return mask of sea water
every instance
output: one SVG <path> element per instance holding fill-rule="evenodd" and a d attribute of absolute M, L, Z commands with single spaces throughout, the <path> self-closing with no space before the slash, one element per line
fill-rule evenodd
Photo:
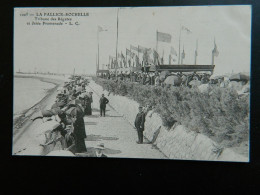
<path fill-rule="evenodd" d="M 43 99 L 47 94 L 47 91 L 55 86 L 54 84 L 40 81 L 39 79 L 31 78 L 14 78 L 14 93 L 13 106 L 13 110 L 14 118 L 15 118 L 25 111 L 33 106 Z"/>

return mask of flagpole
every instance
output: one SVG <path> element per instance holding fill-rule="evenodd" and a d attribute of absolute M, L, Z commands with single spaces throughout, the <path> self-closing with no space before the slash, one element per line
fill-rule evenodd
<path fill-rule="evenodd" d="M 156 32 L 156 51 L 158 54 L 158 29 Z"/>
<path fill-rule="evenodd" d="M 181 60 L 181 64 L 183 64 L 183 60 L 184 48 L 184 44 L 183 46 L 183 50 Z"/>
<path fill-rule="evenodd" d="M 126 68 L 127 66 L 127 48 L 126 50 Z"/>
<path fill-rule="evenodd" d="M 132 55 L 131 44 L 130 47 L 130 66 L 129 64 L 130 68 L 132 64 Z"/>
<path fill-rule="evenodd" d="M 139 44 L 138 46 L 138 67 L 139 65 Z"/>
<path fill-rule="evenodd" d="M 198 38 L 196 41 L 196 45 L 195 58 L 195 66 L 197 63 L 197 56 L 198 42 Z"/>
<path fill-rule="evenodd" d="M 179 51 L 178 60 L 178 64 L 180 64 L 180 50 L 181 36 L 181 26 L 180 24 L 180 28 L 179 41 Z"/>
<path fill-rule="evenodd" d="M 215 45 L 215 36 L 214 38 L 214 49 L 212 51 L 212 65 L 214 65 L 214 57 L 215 53 L 214 55 Z"/>
<path fill-rule="evenodd" d="M 117 57 L 118 53 L 117 55 L 118 45 L 118 33 L 119 19 L 118 17 L 119 11 L 120 8 L 118 8 L 117 13 L 117 33 L 116 46 L 116 76 L 117 74 L 117 68 L 118 64 L 117 59 L 118 61 Z"/>
<path fill-rule="evenodd" d="M 98 45 L 98 55 L 97 66 L 97 70 L 99 70 L 99 28 L 97 31 Z"/>

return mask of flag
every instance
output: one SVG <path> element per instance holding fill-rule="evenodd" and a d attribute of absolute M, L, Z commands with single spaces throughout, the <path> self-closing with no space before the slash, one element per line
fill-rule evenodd
<path fill-rule="evenodd" d="M 139 52 L 143 53 L 148 52 L 146 53 L 151 54 L 152 51 L 150 47 L 149 49 L 144 47 L 143 47 L 139 45 L 138 48 L 139 48 Z"/>
<path fill-rule="evenodd" d="M 154 64 L 158 64 L 159 60 L 159 54 L 154 50 L 153 50 Z"/>
<path fill-rule="evenodd" d="M 124 59 L 125 59 L 125 58 L 122 52 L 121 53 L 121 58 Z"/>
<path fill-rule="evenodd" d="M 140 66 L 139 61 L 139 59 L 137 55 L 135 57 L 136 64 L 135 62 L 136 66 Z"/>
<path fill-rule="evenodd" d="M 212 53 L 216 58 L 219 54 L 219 51 L 217 50 L 217 46 L 214 40 L 214 50 L 213 48 Z"/>
<path fill-rule="evenodd" d="M 190 31 L 187 27 L 183 26 L 182 25 L 182 30 L 185 30 L 188 34 L 192 33 L 191 30 Z"/>
<path fill-rule="evenodd" d="M 173 55 L 177 56 L 177 52 L 176 51 L 172 46 L 171 49 L 170 53 Z"/>
<path fill-rule="evenodd" d="M 170 43 L 171 41 L 171 35 L 166 33 L 158 32 L 157 33 L 157 41 L 165 42 Z"/>
<path fill-rule="evenodd" d="M 132 52 L 128 49 L 126 47 L 126 55 L 131 56 L 131 54 Z"/>
<path fill-rule="evenodd" d="M 185 53 L 183 49 L 182 55 L 182 59 L 186 58 L 185 57 Z"/>
<path fill-rule="evenodd" d="M 131 67 L 131 60 L 129 58 L 128 63 L 129 67 Z"/>
<path fill-rule="evenodd" d="M 121 58 L 123 62 L 125 68 L 126 66 L 127 68 L 127 65 L 125 57 L 121 51 Z"/>
<path fill-rule="evenodd" d="M 115 68 L 114 67 L 114 60 L 112 58 L 111 63 L 111 69 Z"/>
<path fill-rule="evenodd" d="M 195 56 L 198 56 L 198 53 L 196 48 L 195 52 Z"/>
<path fill-rule="evenodd" d="M 127 55 L 133 58 L 135 54 L 128 49 L 126 49 L 126 55 Z"/>
<path fill-rule="evenodd" d="M 106 31 L 108 30 L 104 29 L 100 26 L 98 26 L 98 32 Z"/>
<path fill-rule="evenodd" d="M 138 52 L 138 48 L 134 46 L 130 45 L 130 49 Z"/>

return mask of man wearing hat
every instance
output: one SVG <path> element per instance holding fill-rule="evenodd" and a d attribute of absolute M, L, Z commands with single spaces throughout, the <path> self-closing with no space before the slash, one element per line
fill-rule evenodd
<path fill-rule="evenodd" d="M 101 144 L 97 145 L 95 153 L 96 154 L 95 157 L 108 157 L 104 154 L 103 153 L 105 149 L 105 148 L 103 143 L 99 143 Z"/>
<path fill-rule="evenodd" d="M 99 103 L 100 101 L 100 116 L 104 115 L 103 116 L 105 117 L 106 104 L 110 101 L 103 95 L 105 94 L 102 94 L 102 98 L 101 96 Z"/>
<path fill-rule="evenodd" d="M 138 139 L 137 143 L 140 144 L 144 143 L 143 142 L 143 133 L 144 129 L 145 117 L 145 113 L 143 111 L 143 107 L 141 106 L 139 106 L 139 112 L 136 116 L 135 122 L 135 126 L 137 130 L 138 135 Z"/>
<path fill-rule="evenodd" d="M 93 95 L 92 97 L 93 93 L 92 91 L 90 92 L 89 93 L 90 100 L 89 109 L 89 114 L 92 115 L 92 109 L 91 105 L 93 102 Z"/>

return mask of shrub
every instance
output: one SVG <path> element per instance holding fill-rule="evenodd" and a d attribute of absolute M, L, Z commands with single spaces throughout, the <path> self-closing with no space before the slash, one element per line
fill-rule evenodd
<path fill-rule="evenodd" d="M 189 129 L 206 135 L 210 137 L 217 142 L 221 144 L 225 147 L 238 146 L 242 142 L 248 140 L 249 134 L 249 96 L 245 96 L 239 97 L 236 91 L 230 88 L 221 88 L 217 86 L 210 86 L 209 93 L 201 93 L 197 88 L 177 87 L 164 88 L 160 86 L 149 86 L 133 83 L 117 82 L 110 80 L 106 80 L 97 78 L 93 78 L 96 83 L 100 85 L 106 90 L 114 94 L 119 95 L 126 96 L 138 102 L 139 104 L 144 105 L 148 103 L 154 107 L 155 111 L 161 116 L 163 123 L 166 127 L 171 128 L 176 121 L 185 126 Z"/>

